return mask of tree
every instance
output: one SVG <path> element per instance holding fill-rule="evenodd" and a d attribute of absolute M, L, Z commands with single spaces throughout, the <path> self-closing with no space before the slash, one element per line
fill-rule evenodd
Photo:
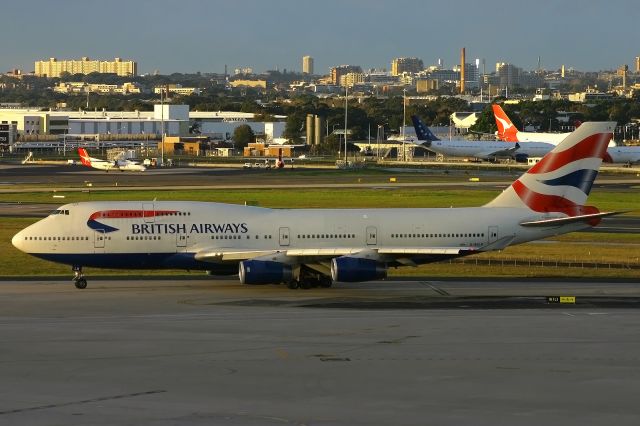
<path fill-rule="evenodd" d="M 251 127 L 247 124 L 243 124 L 235 128 L 233 134 L 233 138 L 235 149 L 241 150 L 249 144 L 255 140 L 255 135 Z"/>

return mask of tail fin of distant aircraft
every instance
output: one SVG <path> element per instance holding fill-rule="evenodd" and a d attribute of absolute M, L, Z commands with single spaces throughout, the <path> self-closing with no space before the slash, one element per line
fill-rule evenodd
<path fill-rule="evenodd" d="M 282 148 L 279 148 L 278 152 L 278 156 L 277 159 L 275 163 L 275 167 L 278 168 L 284 168 L 284 162 L 282 158 Z"/>
<path fill-rule="evenodd" d="M 496 123 L 498 130 L 498 135 L 501 140 L 509 142 L 518 142 L 518 138 L 517 136 L 518 130 L 506 114 L 500 105 L 496 104 L 492 104 L 492 108 L 493 110 Z"/>
<path fill-rule="evenodd" d="M 597 208 L 584 205 L 604 157 L 616 123 L 612 122 L 586 122 L 566 138 L 536 164 L 497 197 L 484 207 L 504 207 L 527 208 L 538 213 L 562 213 L 574 219 L 597 218 L 611 213 L 599 213 Z M 546 221 L 530 222 L 528 226 L 535 226 Z M 557 221 L 565 219 L 553 219 Z"/>
<path fill-rule="evenodd" d="M 91 167 L 91 159 L 85 148 L 78 148 L 78 153 L 80 157 L 81 161 L 82 164 L 86 166 Z"/>
<path fill-rule="evenodd" d="M 417 137 L 419 141 L 428 141 L 430 142 L 435 141 L 439 141 L 440 139 L 436 137 L 426 125 L 422 121 L 419 117 L 413 115 L 411 117 Z"/>

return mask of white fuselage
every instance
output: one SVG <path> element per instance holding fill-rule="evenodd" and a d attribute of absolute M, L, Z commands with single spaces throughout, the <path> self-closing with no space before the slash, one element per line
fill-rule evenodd
<path fill-rule="evenodd" d="M 74 265 L 129 268 L 171 268 L 216 270 L 215 264 L 196 260 L 197 253 L 216 251 L 283 251 L 321 249 L 348 250 L 352 252 L 369 249 L 447 247 L 475 248 L 479 250 L 503 237 L 513 237 L 509 244 L 515 244 L 590 227 L 582 223 L 546 228 L 528 228 L 518 225 L 522 221 L 539 219 L 545 216 L 527 209 L 513 208 L 355 209 L 270 209 L 246 206 L 200 202 L 86 202 L 62 206 L 53 214 L 16 234 L 11 242 L 20 250 L 53 261 Z M 430 261 L 425 257 L 415 256 L 415 264 Z"/>
<path fill-rule="evenodd" d="M 559 143 L 571 133 L 554 133 L 532 132 L 523 132 L 519 131 L 515 134 L 519 142 L 540 142 L 549 143 L 555 145 Z"/>
<path fill-rule="evenodd" d="M 514 157 L 515 155 L 522 154 L 531 157 L 541 157 L 545 155 L 555 147 L 551 144 L 539 142 L 527 142 L 519 143 L 520 148 L 514 149 L 515 144 L 510 142 L 496 141 L 478 141 L 456 140 L 443 140 L 439 141 L 434 141 L 427 145 L 429 149 L 438 153 L 449 156 L 470 157 L 485 159 L 491 159 L 497 157 Z"/>
<path fill-rule="evenodd" d="M 107 161 L 99 159 L 91 158 L 90 166 L 99 170 L 112 171 L 110 170 L 129 171 L 145 171 L 146 167 L 140 164 L 127 160 L 121 160 Z"/>
<path fill-rule="evenodd" d="M 614 147 L 608 147 L 607 152 L 613 163 L 640 163 L 640 146 L 616 146 Z"/>

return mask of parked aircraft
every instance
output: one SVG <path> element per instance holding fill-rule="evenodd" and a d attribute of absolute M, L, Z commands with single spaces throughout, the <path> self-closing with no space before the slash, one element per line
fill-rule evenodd
<path fill-rule="evenodd" d="M 411 116 L 416 133 L 421 143 L 430 150 L 440 154 L 448 156 L 469 157 L 490 161 L 494 161 L 499 158 L 511 158 L 521 162 L 526 162 L 528 157 L 542 157 L 553 149 L 554 145 L 538 142 L 526 142 L 513 144 L 509 142 L 497 141 L 439 140 L 422 121 L 416 116 Z"/>
<path fill-rule="evenodd" d="M 78 152 L 80 156 L 81 162 L 84 166 L 90 167 L 109 172 L 110 170 L 129 171 L 145 171 L 146 167 L 133 161 L 124 159 L 117 159 L 109 161 L 90 157 L 85 148 L 78 148 Z"/>
<path fill-rule="evenodd" d="M 275 159 L 274 164 L 274 168 L 279 169 L 286 167 L 283 159 L 282 156 L 282 148 L 280 148 L 278 152 L 278 157 Z"/>
<path fill-rule="evenodd" d="M 564 139 L 570 133 L 550 133 L 528 132 L 522 132 L 518 130 L 509 118 L 500 105 L 496 104 L 492 104 L 492 108 L 494 113 L 494 117 L 498 128 L 498 136 L 502 141 L 513 142 L 522 142 L 529 141 L 550 143 L 556 145 Z"/>
<path fill-rule="evenodd" d="M 171 201 L 83 202 L 63 205 L 47 217 L 17 233 L 12 240 L 12 245 L 25 252 L 46 260 L 73 265 L 76 287 L 85 289 L 87 282 L 82 272 L 82 266 L 130 269 L 173 268 L 209 271 L 214 274 L 239 274 L 241 284 L 287 283 L 290 287 L 331 286 L 333 282 L 359 282 L 385 278 L 390 267 L 412 266 L 506 248 L 512 245 L 596 226 L 602 217 L 617 213 L 603 212 L 585 204 L 615 125 L 611 122 L 593 122 L 584 124 L 493 200 L 483 207 L 469 208 L 344 209 L 274 209 L 216 203 Z"/>
<path fill-rule="evenodd" d="M 555 145 L 559 144 L 569 133 L 545 133 L 523 132 L 519 131 L 515 126 L 501 107 L 494 103 L 492 106 L 497 127 L 498 127 L 498 134 L 501 140 L 520 143 L 524 141 L 531 141 L 546 142 Z M 608 148 L 604 158 L 604 162 L 617 163 L 624 163 L 631 164 L 640 162 L 640 147 L 636 146 L 619 146 L 611 139 L 608 144 Z"/>

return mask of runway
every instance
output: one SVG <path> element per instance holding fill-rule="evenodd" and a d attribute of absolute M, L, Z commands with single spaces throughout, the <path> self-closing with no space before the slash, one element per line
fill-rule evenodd
<path fill-rule="evenodd" d="M 149 424 L 158 425 L 254 425 L 277 424 L 312 425 L 344 424 L 355 425 L 494 424 L 635 425 L 640 414 L 635 395 L 640 381 L 640 310 L 640 284 L 628 282 L 579 282 L 389 281 L 344 285 L 330 289 L 288 290 L 282 286 L 242 286 L 231 280 L 92 280 L 87 291 L 76 290 L 70 281 L 0 281 L 0 424 L 65 425 Z M 576 304 L 547 304 L 546 296 L 576 296 Z"/>
<path fill-rule="evenodd" d="M 0 165 L 0 191 L 11 192 L 13 188 L 33 190 L 41 186 L 46 191 L 54 187 L 60 190 L 84 189 L 88 183 L 103 190 L 118 190 L 166 187 L 165 186 L 191 188 L 274 188 L 317 187 L 321 188 L 336 187 L 369 187 L 373 185 L 390 184 L 389 177 L 398 178 L 390 187 L 408 186 L 427 187 L 487 187 L 508 185 L 524 172 L 520 169 L 504 170 L 472 168 L 444 170 L 440 167 L 419 169 L 393 170 L 376 168 L 350 171 L 322 168 L 314 169 L 311 165 L 304 168 L 288 168 L 281 170 L 262 170 L 235 168 L 216 168 L 176 167 L 161 169 L 149 169 L 144 172 L 106 172 L 77 165 Z M 595 186 L 604 186 L 620 191 L 637 190 L 640 185 L 640 178 L 633 174 L 608 176 L 601 174 L 596 181 Z M 469 177 L 478 177 L 480 181 L 470 182 Z"/>

